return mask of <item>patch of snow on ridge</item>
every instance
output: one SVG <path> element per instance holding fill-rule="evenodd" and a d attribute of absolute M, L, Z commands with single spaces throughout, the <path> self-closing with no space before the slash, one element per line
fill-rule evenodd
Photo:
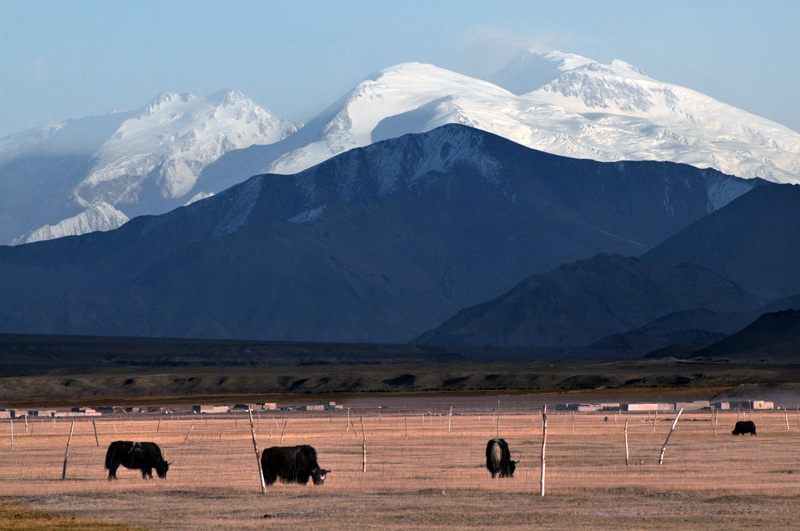
<path fill-rule="evenodd" d="M 208 192 L 201 191 L 195 195 L 187 202 L 182 206 L 187 206 L 197 202 L 198 201 L 214 196 L 215 194 Z"/>
<path fill-rule="evenodd" d="M 65 219 L 54 225 L 47 225 L 26 234 L 12 241 L 12 245 L 36 242 L 69 236 L 75 236 L 91 232 L 112 230 L 118 228 L 130 220 L 126 215 L 105 202 L 99 202 L 91 206 L 83 212 L 73 217 Z"/>
<path fill-rule="evenodd" d="M 726 205 L 735 199 L 754 188 L 757 184 L 756 181 L 748 180 L 723 179 L 719 174 L 709 172 L 705 172 L 705 177 L 709 202 L 709 213 Z"/>
<path fill-rule="evenodd" d="M 321 206 L 313 209 L 308 210 L 297 215 L 287 220 L 288 222 L 295 223 L 304 223 L 312 221 L 320 216 L 325 209 L 326 205 Z"/>

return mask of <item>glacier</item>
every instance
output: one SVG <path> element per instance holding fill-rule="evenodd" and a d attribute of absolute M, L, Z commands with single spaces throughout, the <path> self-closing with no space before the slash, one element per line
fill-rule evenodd
<path fill-rule="evenodd" d="M 745 178 L 763 178 L 777 183 L 800 183 L 800 133 L 682 86 L 654 80 L 634 66 L 618 59 L 607 65 L 577 55 L 557 52 L 538 54 L 528 52 L 519 57 L 489 81 L 472 78 L 428 64 L 402 63 L 379 71 L 370 76 L 287 139 L 269 146 L 255 146 L 220 159 L 206 168 L 200 179 L 218 180 L 239 171 L 242 178 L 261 173 L 293 174 L 315 165 L 339 153 L 403 134 L 426 132 L 447 123 L 457 123 L 490 132 L 532 148 L 558 155 L 602 161 L 648 160 L 680 162 Z"/>

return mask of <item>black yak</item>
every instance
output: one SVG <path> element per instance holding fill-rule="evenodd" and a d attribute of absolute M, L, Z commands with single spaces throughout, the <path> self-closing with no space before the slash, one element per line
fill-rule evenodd
<path fill-rule="evenodd" d="M 486 449 L 486 467 L 491 473 L 493 478 L 499 474 L 499 477 L 512 477 L 515 471 L 516 465 L 519 461 L 511 460 L 509 447 L 506 441 L 501 438 L 495 438 L 488 441 Z"/>
<path fill-rule="evenodd" d="M 756 427 L 753 421 L 737 421 L 734 428 L 732 432 L 733 435 L 742 435 L 748 433 L 752 435 L 757 435 L 756 431 Z"/>
<path fill-rule="evenodd" d="M 159 478 L 166 478 L 169 464 L 164 458 L 158 444 L 151 442 L 114 441 L 109 445 L 106 455 L 105 468 L 109 470 L 108 479 L 116 479 L 116 471 L 120 465 L 130 469 L 140 470 L 143 478 L 152 478 L 152 471 L 154 467 Z"/>
<path fill-rule="evenodd" d="M 307 484 L 310 477 L 315 485 L 323 485 L 327 474 L 331 471 L 320 468 L 318 464 L 316 451 L 312 446 L 306 445 L 285 447 L 271 447 L 264 450 L 261 457 L 262 471 L 266 485 L 272 485 L 278 478 L 285 483 L 292 483 Z"/>

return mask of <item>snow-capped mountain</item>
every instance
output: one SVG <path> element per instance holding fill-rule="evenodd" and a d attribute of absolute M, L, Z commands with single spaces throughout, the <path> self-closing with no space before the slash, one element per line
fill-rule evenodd
<path fill-rule="evenodd" d="M 129 218 L 142 214 L 158 214 L 221 191 L 259 173 L 291 174 L 307 169 L 345 151 L 409 133 L 422 133 L 448 123 L 467 125 L 549 153 L 601 161 L 650 160 L 681 162 L 746 178 L 760 177 L 780 183 L 800 183 L 800 133 L 685 88 L 655 80 L 629 64 L 617 60 L 607 65 L 573 54 L 553 52 L 546 54 L 523 53 L 488 82 L 425 64 L 404 63 L 374 73 L 300 129 L 297 124 L 279 119 L 234 90 L 203 98 L 173 94 L 161 95 L 141 110 L 88 117 L 0 139 L 0 242 L 26 241 L 32 231 L 48 226 L 80 226 L 82 230 L 106 230 L 114 226 L 99 222 L 108 218 L 87 213 L 81 223 L 69 220 L 102 201 Z M 62 234 L 45 228 L 41 233 Z"/>
<path fill-rule="evenodd" d="M 207 168 L 200 180 L 220 181 L 241 170 L 242 174 L 273 173 L 290 174 L 312 166 L 340 152 L 407 133 L 425 132 L 446 123 L 459 123 L 497 134 L 526 146 L 561 155 L 602 161 L 651 160 L 682 162 L 747 178 L 760 177 L 781 183 L 800 183 L 800 134 L 785 127 L 686 88 L 654 80 L 630 64 L 616 60 L 607 65 L 576 55 L 553 52 L 546 54 L 526 53 L 514 60 L 489 83 L 426 64 L 404 63 L 376 72 L 310 122 L 296 134 L 279 143 L 229 154 Z"/>
<path fill-rule="evenodd" d="M 277 142 L 295 132 L 300 124 L 280 119 L 235 90 L 228 90 L 203 98 L 187 94 L 163 94 L 141 109 L 73 120 L 0 139 L 0 242 L 20 241 L 115 228 L 124 219 L 143 214 L 159 214 L 184 204 L 194 197 L 210 193 L 194 187 L 202 169 L 228 151 Z M 116 213 L 108 215 L 112 207 Z"/>

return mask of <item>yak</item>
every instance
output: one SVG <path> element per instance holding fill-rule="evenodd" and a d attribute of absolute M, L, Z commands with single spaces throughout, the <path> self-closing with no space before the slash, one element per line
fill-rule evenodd
<path fill-rule="evenodd" d="M 506 441 L 501 438 L 494 438 L 488 441 L 486 449 L 486 466 L 494 479 L 499 473 L 499 477 L 513 477 L 518 460 L 511 460 L 509 447 Z"/>
<path fill-rule="evenodd" d="M 130 469 L 140 470 L 144 479 L 153 477 L 151 471 L 154 467 L 159 478 L 166 478 L 170 463 L 165 460 L 157 443 L 151 442 L 114 441 L 109 445 L 106 455 L 105 468 L 109 470 L 108 480 L 116 479 L 116 471 L 120 465 Z"/>
<path fill-rule="evenodd" d="M 271 485 L 278 479 L 285 483 L 307 484 L 310 477 L 315 485 L 322 485 L 330 471 L 320 468 L 317 461 L 317 452 L 312 446 L 306 445 L 284 447 L 271 447 L 264 450 L 261 457 L 262 472 L 266 484 Z"/>
<path fill-rule="evenodd" d="M 753 435 L 757 435 L 755 423 L 752 421 L 737 421 L 734 428 L 732 432 L 733 435 L 743 435 L 747 433 Z"/>

